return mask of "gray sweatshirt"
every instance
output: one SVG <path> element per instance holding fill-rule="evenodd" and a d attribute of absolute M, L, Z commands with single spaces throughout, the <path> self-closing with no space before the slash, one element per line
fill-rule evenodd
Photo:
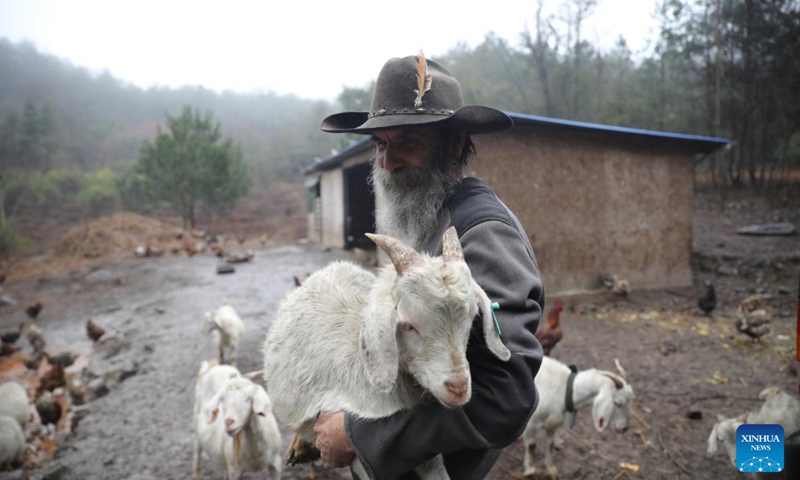
<path fill-rule="evenodd" d="M 347 414 L 345 423 L 348 435 L 358 456 L 372 480 L 416 479 L 413 468 L 441 453 L 451 480 L 481 480 L 498 459 L 503 448 L 514 442 L 522 433 L 538 402 L 534 379 L 541 363 L 542 351 L 535 334 L 544 306 L 544 288 L 533 250 L 526 234 L 515 216 L 480 179 L 470 177 L 462 180 L 460 187 L 446 202 L 437 231 L 417 249 L 433 255 L 441 255 L 443 233 L 451 224 L 456 226 L 466 261 L 475 280 L 500 307 L 496 314 L 504 343 L 512 353 L 511 360 L 504 362 L 495 357 L 486 346 L 480 317 L 475 319 L 467 349 L 472 381 L 472 398 L 466 405 L 449 409 L 436 402 L 429 402 L 382 419 L 366 420 Z"/>

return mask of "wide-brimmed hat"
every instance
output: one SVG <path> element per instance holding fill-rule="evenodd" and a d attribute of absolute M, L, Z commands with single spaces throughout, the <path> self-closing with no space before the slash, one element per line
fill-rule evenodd
<path fill-rule="evenodd" d="M 473 134 L 489 133 L 509 129 L 514 123 L 506 114 L 493 108 L 476 105 L 465 105 L 460 85 L 450 71 L 434 61 L 426 59 L 421 51 L 417 56 L 389 59 L 379 73 L 369 112 L 345 112 L 332 115 L 324 119 L 320 126 L 323 131 L 339 133 L 347 132 L 368 134 L 377 130 L 429 126 L 464 129 Z"/>

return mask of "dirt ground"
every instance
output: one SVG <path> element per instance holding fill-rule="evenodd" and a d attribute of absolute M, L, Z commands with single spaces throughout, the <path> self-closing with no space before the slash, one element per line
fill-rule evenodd
<path fill-rule="evenodd" d="M 694 223 L 694 286 L 676 290 L 635 290 L 628 298 L 605 295 L 561 298 L 568 305 L 562 316 L 564 339 L 553 349 L 552 357 L 581 367 L 613 370 L 616 357 L 626 370 L 636 395 L 627 433 L 598 433 L 592 427 L 590 410 L 579 411 L 574 429 L 559 429 L 555 459 L 562 479 L 735 479 L 742 478 L 723 455 L 706 456 L 706 442 L 717 414 L 735 416 L 759 405 L 758 394 L 765 386 L 776 385 L 793 392 L 797 387 L 790 366 L 795 350 L 795 320 L 800 272 L 800 243 L 796 237 L 745 237 L 734 233 L 742 225 L 784 220 L 800 226 L 800 198 L 795 195 L 787 207 L 759 197 L 697 193 Z M 109 382 L 109 393 L 72 410 L 72 432 L 60 434 L 54 459 L 40 462 L 28 472 L 31 479 L 108 479 L 189 478 L 192 437 L 191 417 L 194 377 L 201 361 L 215 355 L 209 338 L 200 333 L 201 314 L 226 300 L 237 309 L 248 329 L 240 354 L 240 369 L 248 371 L 260 369 L 260 347 L 280 298 L 294 287 L 293 276 L 302 277 L 335 259 L 352 258 L 351 254 L 296 242 L 261 246 L 250 263 L 237 264 L 235 274 L 218 275 L 215 268 L 222 260 L 212 255 L 175 255 L 91 264 L 88 269 L 76 265 L 60 272 L 6 281 L 4 291 L 19 303 L 0 307 L 0 331 L 9 330 L 27 318 L 23 309 L 37 300 L 45 305 L 36 321 L 51 348 L 79 351 L 92 361 L 89 367 L 99 374 L 124 370 L 127 378 Z M 733 329 L 736 308 L 740 300 L 753 293 L 767 294 L 774 311 L 771 333 L 757 346 Z M 523 446 L 520 440 L 507 449 L 488 479 L 522 479 Z M 122 339 L 112 356 L 88 339 L 84 325 L 89 318 Z M 283 479 L 349 479 L 344 471 L 327 471 L 318 466 L 313 474 L 308 467 L 286 467 Z M 718 307 L 708 318 L 695 307 L 707 279 L 717 285 Z M 205 478 L 223 478 L 222 473 L 205 469 Z M 689 408 L 702 412 L 701 419 L 688 419 Z M 22 478 L 20 471 L 0 474 L 0 478 Z M 250 473 L 244 478 L 264 478 Z"/>

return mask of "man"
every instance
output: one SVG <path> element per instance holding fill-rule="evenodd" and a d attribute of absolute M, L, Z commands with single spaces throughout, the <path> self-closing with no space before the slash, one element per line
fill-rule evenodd
<path fill-rule="evenodd" d="M 326 466 L 346 467 L 357 454 L 372 480 L 415 479 L 413 468 L 440 453 L 452 480 L 482 479 L 501 455 L 502 449 L 516 440 L 522 433 L 539 400 L 533 383 L 543 355 L 534 335 L 544 306 L 544 291 L 533 250 L 518 220 L 479 179 L 465 177 L 466 166 L 475 152 L 469 135 L 499 131 L 512 127 L 512 120 L 501 111 L 481 106 L 464 106 L 460 85 L 446 68 L 420 55 L 388 60 L 379 75 L 369 112 L 346 112 L 327 117 L 320 126 L 323 131 L 371 134 L 376 146 L 371 182 L 376 196 L 376 216 L 378 233 L 389 234 L 428 254 L 441 255 L 443 232 L 454 224 L 473 278 L 500 307 L 496 312 L 502 340 L 512 353 L 511 361 L 501 362 L 487 349 L 479 318 L 474 324 L 467 351 L 474 391 L 471 400 L 460 408 L 447 408 L 436 402 L 426 402 L 410 410 L 377 420 L 358 419 L 346 412 L 322 413 L 315 424 L 316 445 Z"/>

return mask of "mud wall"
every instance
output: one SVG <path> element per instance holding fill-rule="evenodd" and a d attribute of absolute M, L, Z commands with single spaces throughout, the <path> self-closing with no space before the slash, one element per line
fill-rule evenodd
<path fill-rule="evenodd" d="M 691 151 L 675 147 L 674 142 L 636 136 L 518 125 L 511 132 L 473 137 L 479 155 L 470 167 L 471 173 L 481 177 L 517 215 L 530 237 L 549 293 L 592 290 L 600 288 L 599 276 L 615 273 L 629 280 L 633 288 L 691 285 L 690 263 L 692 239 L 693 167 Z"/>

